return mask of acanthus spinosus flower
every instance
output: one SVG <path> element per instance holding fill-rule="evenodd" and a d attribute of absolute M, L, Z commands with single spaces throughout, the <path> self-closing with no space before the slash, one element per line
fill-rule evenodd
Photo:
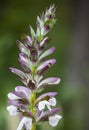
<path fill-rule="evenodd" d="M 26 130 L 36 130 L 36 123 L 37 125 L 40 121 L 41 122 L 49 121 L 49 124 L 54 127 L 55 126 L 56 126 L 61 118 L 62 117 L 56 113 L 61 110 L 59 109 L 61 108 L 53 108 L 56 106 L 57 102 L 55 97 L 57 94 L 57 92 L 50 92 L 40 95 L 42 96 L 37 97 L 37 94 L 45 89 L 57 84 L 60 82 L 60 78 L 56 77 L 52 77 L 44 79 L 43 78 L 44 75 L 49 68 L 53 66 L 56 62 L 56 60 L 54 59 L 46 60 L 47 57 L 55 51 L 55 47 L 51 47 L 50 49 L 46 50 L 45 50 L 49 42 L 49 38 L 46 35 L 51 29 L 55 24 L 56 20 L 55 15 L 55 7 L 53 4 L 49 9 L 45 9 L 47 10 L 41 15 L 37 17 L 37 27 L 36 34 L 32 27 L 30 27 L 31 36 L 23 34 L 22 38 L 22 42 L 18 41 L 17 42 L 20 52 L 19 57 L 19 61 L 21 65 L 22 69 L 20 71 L 19 69 L 10 67 L 11 72 L 17 75 L 21 81 L 24 85 L 22 86 L 17 86 L 15 89 L 15 91 L 9 93 L 8 95 L 10 106 L 7 107 L 7 111 L 8 110 L 10 115 L 13 116 L 17 116 L 15 115 L 20 114 L 21 120 L 19 125 L 17 128 L 17 130 L 22 130 L 23 128 Z"/>

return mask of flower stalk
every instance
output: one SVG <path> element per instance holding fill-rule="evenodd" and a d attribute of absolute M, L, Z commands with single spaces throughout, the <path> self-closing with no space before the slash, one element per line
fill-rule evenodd
<path fill-rule="evenodd" d="M 57 92 L 51 92 L 45 93 L 38 97 L 38 93 L 42 91 L 47 88 L 49 88 L 54 85 L 59 84 L 60 80 L 60 78 L 56 77 L 52 77 L 44 79 L 43 79 L 46 72 L 48 70 L 56 63 L 56 60 L 55 59 L 51 59 L 47 60 L 47 56 L 51 55 L 55 50 L 55 47 L 51 47 L 51 48 L 46 50 L 47 47 L 50 40 L 46 35 L 52 29 L 56 22 L 55 11 L 55 5 L 51 5 L 49 9 L 45 9 L 47 10 L 41 15 L 37 17 L 37 23 L 36 21 L 37 26 L 36 33 L 30 25 L 30 35 L 28 35 L 24 34 L 22 37 L 22 42 L 18 41 L 17 40 L 17 44 L 18 46 L 20 51 L 19 56 L 19 61 L 21 65 L 22 69 L 23 70 L 21 70 L 14 68 L 11 67 L 10 69 L 12 73 L 16 74 L 24 85 L 22 86 L 17 86 L 15 89 L 15 91 L 11 92 L 8 94 L 9 102 L 11 105 L 7 107 L 7 111 L 8 110 L 10 115 L 13 116 L 17 116 L 15 115 L 20 114 L 21 120 L 17 130 L 22 130 L 23 128 L 26 130 L 36 130 L 36 124 L 39 124 L 37 123 L 42 122 L 49 121 L 49 124 L 54 127 L 55 126 L 56 126 L 61 118 L 62 117 L 56 113 L 61 110 L 59 109 L 61 108 L 53 108 L 55 107 L 57 102 L 55 97 L 57 94 Z"/>
<path fill-rule="evenodd" d="M 30 111 L 33 112 L 31 113 L 35 115 L 36 111 L 34 108 L 34 106 L 36 99 L 36 92 L 32 92 L 34 93 L 31 93 L 30 100 L 30 105 L 31 103 L 30 107 Z"/>
<path fill-rule="evenodd" d="M 31 130 L 36 130 L 36 124 L 35 122 L 32 126 Z"/>

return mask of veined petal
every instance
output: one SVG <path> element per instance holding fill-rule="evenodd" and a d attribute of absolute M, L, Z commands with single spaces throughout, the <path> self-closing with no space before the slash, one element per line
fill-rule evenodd
<path fill-rule="evenodd" d="M 10 67 L 11 72 L 17 75 L 22 79 L 26 79 L 27 78 L 26 74 L 22 71 L 18 69 Z"/>
<path fill-rule="evenodd" d="M 46 93 L 42 95 L 36 99 L 35 104 L 36 104 L 41 101 L 46 99 L 47 100 L 48 100 L 53 97 L 57 95 L 57 92 L 48 92 L 50 93 Z"/>
<path fill-rule="evenodd" d="M 37 87 L 39 89 L 43 89 L 48 86 L 53 85 L 55 85 L 59 83 L 60 82 L 60 78 L 56 78 L 52 77 L 53 78 L 48 78 L 40 82 Z"/>
<path fill-rule="evenodd" d="M 49 116 L 49 124 L 54 127 L 58 124 L 59 120 L 63 117 L 61 116 L 56 114 L 52 116 Z"/>
<path fill-rule="evenodd" d="M 8 110 L 10 115 L 12 116 L 16 116 L 18 114 L 17 109 L 18 108 L 12 105 L 10 106 L 8 106 L 7 109 Z"/>
<path fill-rule="evenodd" d="M 53 65 L 55 64 L 56 60 L 55 59 L 52 59 L 48 60 L 41 64 L 37 69 L 37 74 L 41 75 Z"/>
<path fill-rule="evenodd" d="M 39 61 L 43 59 L 54 52 L 55 51 L 55 47 L 53 47 L 47 50 L 39 57 Z"/>
<path fill-rule="evenodd" d="M 43 121 L 41 122 L 46 121 L 47 121 L 49 117 L 50 116 L 54 115 L 61 109 L 59 108 L 53 108 L 55 109 L 50 110 L 52 111 L 48 110 L 46 112 L 42 112 L 40 116 L 38 117 L 37 122 Z"/>
<path fill-rule="evenodd" d="M 18 130 L 22 130 L 23 126 L 25 126 L 26 130 L 31 130 L 32 124 L 32 119 L 27 117 L 23 117 L 17 129 Z"/>

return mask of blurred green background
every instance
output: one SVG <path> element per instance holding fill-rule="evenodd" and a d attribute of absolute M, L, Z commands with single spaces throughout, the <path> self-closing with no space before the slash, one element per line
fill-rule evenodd
<path fill-rule="evenodd" d="M 15 41 L 20 40 L 20 36 L 24 33 L 29 34 L 29 25 L 31 25 L 35 30 L 36 26 L 36 18 L 40 13 L 44 11 L 46 7 L 49 7 L 51 3 L 55 3 L 57 10 L 56 12 L 57 16 L 57 23 L 50 33 L 48 35 L 52 40 L 49 47 L 53 46 L 57 47 L 55 52 L 51 57 L 57 58 L 57 63 L 49 70 L 47 76 L 57 76 L 61 78 L 61 83 L 57 86 L 54 87 L 49 90 L 48 89 L 45 91 L 58 91 L 59 93 L 57 96 L 58 106 L 62 107 L 60 113 L 63 117 L 57 127 L 53 128 L 46 123 L 43 124 L 37 127 L 37 130 L 43 130 L 47 129 L 51 130 L 55 129 L 56 130 L 89 130 L 89 96 L 88 92 L 89 88 L 89 12 L 89 1 L 81 0 L 4 0 L 0 2 L 0 130 L 16 130 L 18 125 L 19 121 L 18 117 L 10 117 L 6 109 L 7 104 L 8 106 L 7 97 L 7 93 L 14 90 L 16 85 L 21 85 L 21 81 L 18 81 L 17 77 L 9 71 L 9 67 L 15 67 L 20 68 L 20 64 L 18 62 L 18 55 L 19 51 Z"/>

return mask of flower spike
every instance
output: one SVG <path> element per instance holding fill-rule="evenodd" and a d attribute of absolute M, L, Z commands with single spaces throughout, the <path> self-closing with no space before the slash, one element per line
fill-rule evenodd
<path fill-rule="evenodd" d="M 47 59 L 47 56 L 51 55 L 55 50 L 55 47 L 52 47 L 46 50 L 46 46 L 47 48 L 49 41 L 50 43 L 50 38 L 46 36 L 51 29 L 52 29 L 56 22 L 55 11 L 56 11 L 54 3 L 53 5 L 51 5 L 49 9 L 45 9 L 47 10 L 39 16 L 37 16 L 37 23 L 36 21 L 37 28 L 35 32 L 31 26 L 30 27 L 30 36 L 25 34 L 22 35 L 22 42 L 18 41 L 16 42 L 20 51 L 19 56 L 19 61 L 21 65 L 22 69 L 20 71 L 19 69 L 10 67 L 11 72 L 17 75 L 22 83 L 25 85 L 21 86 L 16 86 L 15 90 L 12 92 L 8 93 L 8 101 L 10 105 L 7 108 L 8 111 L 11 116 L 15 116 L 19 114 L 20 114 L 21 120 L 17 128 L 17 130 L 23 130 L 21 129 L 30 130 L 36 130 L 36 124 L 40 123 L 38 122 L 43 122 L 48 121 L 51 126 L 53 127 L 57 125 L 59 121 L 62 117 L 56 113 L 61 110 L 59 109 L 61 108 L 53 108 L 56 106 L 57 102 L 55 96 L 59 93 L 55 92 L 48 92 L 43 94 L 38 97 L 38 92 L 40 92 L 47 88 L 47 86 L 50 90 L 50 86 L 52 86 L 56 85 L 60 83 L 60 78 L 56 77 L 49 77 L 45 79 L 44 78 L 44 73 L 56 63 L 56 59 Z"/>

